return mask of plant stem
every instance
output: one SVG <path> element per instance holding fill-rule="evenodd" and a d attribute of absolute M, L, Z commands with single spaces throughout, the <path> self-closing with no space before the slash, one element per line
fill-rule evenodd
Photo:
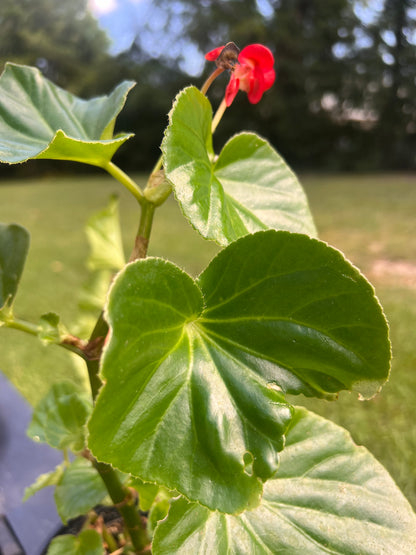
<path fill-rule="evenodd" d="M 209 88 L 212 83 L 216 78 L 219 75 L 225 70 L 221 67 L 217 67 L 211 75 L 210 75 L 202 86 L 200 90 L 202 94 L 206 95 L 207 92 Z"/>
<path fill-rule="evenodd" d="M 140 204 L 143 204 L 144 200 L 145 200 L 141 188 L 122 170 L 111 161 L 102 167 L 130 191 Z"/>
<path fill-rule="evenodd" d="M 130 257 L 129 262 L 146 257 L 148 248 L 151 231 L 153 222 L 153 218 L 155 209 L 155 205 L 146 200 L 142 205 L 141 210 L 141 216 L 134 246 Z"/>
<path fill-rule="evenodd" d="M 111 465 L 97 461 L 92 456 L 91 460 L 94 466 L 99 473 L 114 504 L 122 515 L 127 535 L 129 536 L 136 553 L 150 552 L 149 546 L 150 542 L 146 529 L 136 508 L 134 500 L 129 490 L 123 486 Z M 134 247 L 130 258 L 130 262 L 137 259 L 146 257 L 153 221 L 155 206 L 143 196 L 141 202 L 141 215 Z M 96 359 L 86 359 L 93 400 L 95 399 L 102 384 L 99 375 L 99 364 L 103 345 L 108 332 L 108 325 L 105 320 L 102 312 L 90 337 L 89 343 L 93 344 L 101 339 Z"/>
<path fill-rule="evenodd" d="M 76 354 L 85 359 L 85 354 L 83 350 L 84 346 L 84 342 L 78 338 L 68 334 L 61 337 L 60 340 L 51 340 L 51 343 L 62 347 Z M 34 336 L 39 336 L 40 329 L 38 325 L 19 319 L 12 317 L 5 320 L 4 323 L 5 327 L 18 330 Z"/>
<path fill-rule="evenodd" d="M 97 461 L 93 459 L 93 464 L 100 475 L 113 502 L 121 514 L 123 518 L 126 531 L 137 553 L 143 552 L 150 542 L 145 528 L 135 505 L 135 501 L 129 489 L 123 486 L 116 473 L 111 466 Z"/>
<path fill-rule="evenodd" d="M 226 103 L 224 98 L 218 108 L 216 113 L 215 114 L 213 119 L 212 122 L 211 132 L 214 133 L 225 111 L 227 107 Z"/>
<path fill-rule="evenodd" d="M 117 550 L 117 544 L 113 536 L 108 530 L 104 522 L 103 521 L 102 534 L 104 540 L 107 544 L 108 548 L 108 550 L 112 553 Z"/>

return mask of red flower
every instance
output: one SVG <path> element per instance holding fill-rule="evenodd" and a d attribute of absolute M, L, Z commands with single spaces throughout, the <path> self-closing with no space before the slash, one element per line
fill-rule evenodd
<path fill-rule="evenodd" d="M 260 44 L 253 44 L 245 47 L 238 55 L 238 60 L 231 70 L 232 73 L 230 81 L 226 89 L 225 98 L 226 105 L 230 107 L 239 89 L 247 92 L 249 101 L 254 104 L 259 102 L 264 92 L 272 86 L 275 80 L 274 59 L 272 52 L 266 47 Z M 222 46 L 211 51 L 204 56 L 208 61 L 215 61 L 220 55 L 224 47 Z"/>

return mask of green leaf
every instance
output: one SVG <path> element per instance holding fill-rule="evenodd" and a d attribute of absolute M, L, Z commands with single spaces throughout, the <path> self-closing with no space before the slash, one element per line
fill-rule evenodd
<path fill-rule="evenodd" d="M 123 82 L 108 96 L 97 97 L 87 101 L 80 99 L 58 87 L 42 76 L 38 69 L 30 67 L 7 63 L 5 69 L 0 78 L 0 161 L 12 164 L 26 161 L 35 158 L 70 160 L 103 167 L 109 162 L 116 151 L 132 134 L 123 134 L 113 137 L 111 132 L 115 119 L 125 103 L 126 97 L 133 84 L 130 80 Z"/>
<path fill-rule="evenodd" d="M 83 531 L 77 536 L 67 534 L 55 537 L 51 542 L 46 555 L 103 555 L 104 553 L 101 536 L 94 530 L 88 529 Z"/>
<path fill-rule="evenodd" d="M 212 113 L 209 101 L 195 87 L 188 87 L 178 95 L 170 115 L 170 123 L 166 131 L 162 147 L 166 177 L 172 182 L 176 196 L 185 215 L 197 231 L 204 237 L 225 245 L 249 233 L 271 228 L 316 235 L 316 231 L 304 192 L 295 175 L 268 142 L 253 133 L 242 133 L 232 138 L 224 147 L 217 160 L 213 157 L 211 126 Z"/>
<path fill-rule="evenodd" d="M 128 485 L 133 488 L 138 492 L 138 501 L 140 510 L 144 512 L 148 512 L 147 527 L 151 537 L 158 522 L 167 516 L 168 513 L 171 499 L 180 495 L 176 492 L 170 492 L 165 488 L 161 487 L 156 484 L 146 483 L 137 478 L 131 477 L 129 481 Z"/>
<path fill-rule="evenodd" d="M 84 449 L 85 439 L 85 425 L 92 408 L 92 402 L 89 395 L 70 382 L 55 383 L 49 392 L 39 403 L 34 410 L 32 419 L 27 432 L 33 440 L 47 443 L 55 448 L 62 449 L 68 448 L 76 452 Z"/>
<path fill-rule="evenodd" d="M 230 245 L 217 256 L 196 282 L 173 264 L 157 259 L 142 260 L 128 265 L 119 275 L 111 289 L 106 316 L 113 333 L 103 355 L 102 374 L 106 385 L 101 389 L 90 423 L 89 445 L 96 457 L 147 481 L 160 484 L 210 508 L 232 513 L 254 506 L 260 501 L 262 483 L 274 475 L 278 467 L 277 451 L 282 449 L 292 410 L 280 391 L 332 397 L 341 389 L 357 389 L 363 395 L 374 394 L 388 377 L 390 352 L 386 322 L 371 286 L 335 249 L 307 236 L 272 230 L 245 237 Z"/>
<path fill-rule="evenodd" d="M 50 312 L 41 316 L 39 324 L 39 331 L 38 336 L 44 344 L 59 343 L 61 339 L 61 332 L 60 317 L 55 313 Z"/>
<path fill-rule="evenodd" d="M 233 553 L 242 555 L 282 553 L 299 554 L 339 553 L 345 555 L 373 555 L 381 553 L 397 553 L 410 555 L 416 553 L 416 518 L 409 504 L 386 471 L 365 448 L 356 446 L 344 429 L 303 409 L 297 408 L 287 438 L 287 444 L 280 456 L 281 461 L 277 477 L 266 483 L 261 504 L 257 509 L 234 516 L 213 512 L 197 504 L 189 503 L 183 498 L 173 502 L 167 519 L 157 526 L 152 547 L 154 555 L 225 553 Z"/>
<path fill-rule="evenodd" d="M 30 236 L 28 232 L 24 227 L 14 224 L 9 225 L 0 223 L 0 309 L 10 309 L 17 291 L 18 286 L 23 270 L 29 247 Z"/>
<path fill-rule="evenodd" d="M 93 215 L 89 220 L 86 229 L 88 239 L 90 248 L 90 255 L 86 264 L 91 271 L 102 270 L 110 270 L 117 271 L 123 267 L 125 263 L 119 220 L 118 199 L 115 195 L 110 197 L 108 205 L 102 210 Z"/>
<path fill-rule="evenodd" d="M 39 475 L 34 483 L 26 488 L 24 493 L 23 502 L 42 489 L 49 486 L 53 486 L 58 484 L 64 472 L 65 467 L 65 463 L 61 463 L 52 471 Z"/>
<path fill-rule="evenodd" d="M 135 477 L 131 477 L 129 481 L 128 485 L 136 490 L 138 494 L 138 499 L 139 507 L 141 511 L 146 512 L 150 509 L 155 500 L 158 493 L 161 488 L 157 484 L 147 483 Z"/>
<path fill-rule="evenodd" d="M 101 477 L 89 461 L 78 457 L 67 467 L 60 481 L 55 490 L 54 495 L 58 513 L 64 523 L 70 519 L 80 515 L 84 514 L 103 501 L 108 494 Z"/>

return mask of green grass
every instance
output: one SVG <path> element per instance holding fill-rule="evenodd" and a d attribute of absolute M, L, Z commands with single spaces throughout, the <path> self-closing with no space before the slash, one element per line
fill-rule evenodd
<path fill-rule="evenodd" d="M 416 175 L 378 175 L 374 176 L 303 176 L 304 183 L 321 238 L 343 251 L 373 282 L 390 323 L 394 357 L 391 379 L 379 395 L 371 401 L 361 402 L 353 395 L 342 393 L 338 402 L 319 401 L 300 398 L 295 400 L 346 427 L 358 443 L 363 444 L 386 466 L 411 502 L 416 508 L 416 426 L 416 345 L 414 340 L 416 328 L 416 242 L 415 225 L 416 203 Z M 111 192 L 119 192 L 123 239 L 128 256 L 137 227 L 138 207 L 121 187 L 110 178 L 97 176 L 90 178 L 76 177 L 4 183 L 0 188 L 0 221 L 20 223 L 29 229 L 32 235 L 30 252 L 16 303 L 16 312 L 19 317 L 36 322 L 42 313 L 56 311 L 70 330 L 77 317 L 76 301 L 79 288 L 87 276 L 84 262 L 88 254 L 83 227 L 90 214 L 104 206 Z M 0 367 L 33 405 L 45 394 L 51 379 L 86 380 L 85 369 L 74 363 L 73 356 L 58 348 L 41 346 L 35 339 L 15 331 L 2 329 L 0 335 Z M 169 258 L 194 275 L 200 272 L 217 250 L 215 245 L 200 238 L 183 218 L 174 201 L 170 199 L 156 214 L 149 254 Z M 388 271 L 390 264 L 404 262 L 411 275 L 375 271 L 375 264 L 381 260 Z"/>

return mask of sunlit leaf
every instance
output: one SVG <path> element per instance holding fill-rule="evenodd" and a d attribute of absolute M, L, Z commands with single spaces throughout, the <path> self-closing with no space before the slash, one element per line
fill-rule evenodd
<path fill-rule="evenodd" d="M 305 235 L 268 231 L 242 238 L 222 251 L 196 281 L 172 264 L 158 259 L 141 260 L 129 265 L 121 272 L 112 288 L 107 309 L 107 317 L 112 333 L 103 357 L 102 372 L 105 384 L 100 393 L 90 423 L 89 444 L 96 457 L 145 480 L 163 485 L 211 508 L 233 513 L 255 506 L 260 500 L 263 482 L 271 478 L 279 468 L 277 452 L 283 449 L 285 432 L 292 413 L 281 391 L 332 398 L 342 389 L 354 389 L 366 397 L 375 394 L 388 377 L 390 352 L 386 322 L 369 282 L 337 251 Z"/>
<path fill-rule="evenodd" d="M 416 553 L 416 515 L 387 472 L 366 449 L 355 445 L 346 430 L 303 409 L 297 409 L 287 436 L 287 446 L 281 454 L 281 462 L 277 476 L 266 483 L 261 506 L 237 516 L 221 514 L 182 499 L 173 502 L 167 519 L 157 526 L 152 548 L 154 555 L 195 555 L 225 553 L 244 555 L 270 555 L 276 553 L 299 554 L 315 554 L 372 555 L 386 553 L 405 555 Z"/>
<path fill-rule="evenodd" d="M 113 127 L 115 119 L 125 103 L 126 97 L 133 84 L 130 80 L 123 82 L 108 96 L 97 97 L 90 100 L 83 100 L 58 87 L 45 78 L 38 69 L 30 67 L 7 63 L 4 71 L 0 77 L 0 161 L 8 163 L 19 163 L 35 158 L 70 160 L 105 167 L 119 147 L 132 135 L 121 134 L 114 137 L 108 132 Z"/>
<path fill-rule="evenodd" d="M 225 146 L 217 159 L 213 156 L 211 129 L 211 107 L 209 101 L 195 87 L 189 87 L 179 94 L 170 115 L 170 124 L 166 131 L 162 147 L 166 177 L 172 182 L 176 196 L 186 217 L 203 236 L 225 245 L 249 233 L 272 228 L 315 235 L 316 231 L 304 192 L 295 175 L 268 142 L 253 133 L 242 133 L 232 138 Z"/>

